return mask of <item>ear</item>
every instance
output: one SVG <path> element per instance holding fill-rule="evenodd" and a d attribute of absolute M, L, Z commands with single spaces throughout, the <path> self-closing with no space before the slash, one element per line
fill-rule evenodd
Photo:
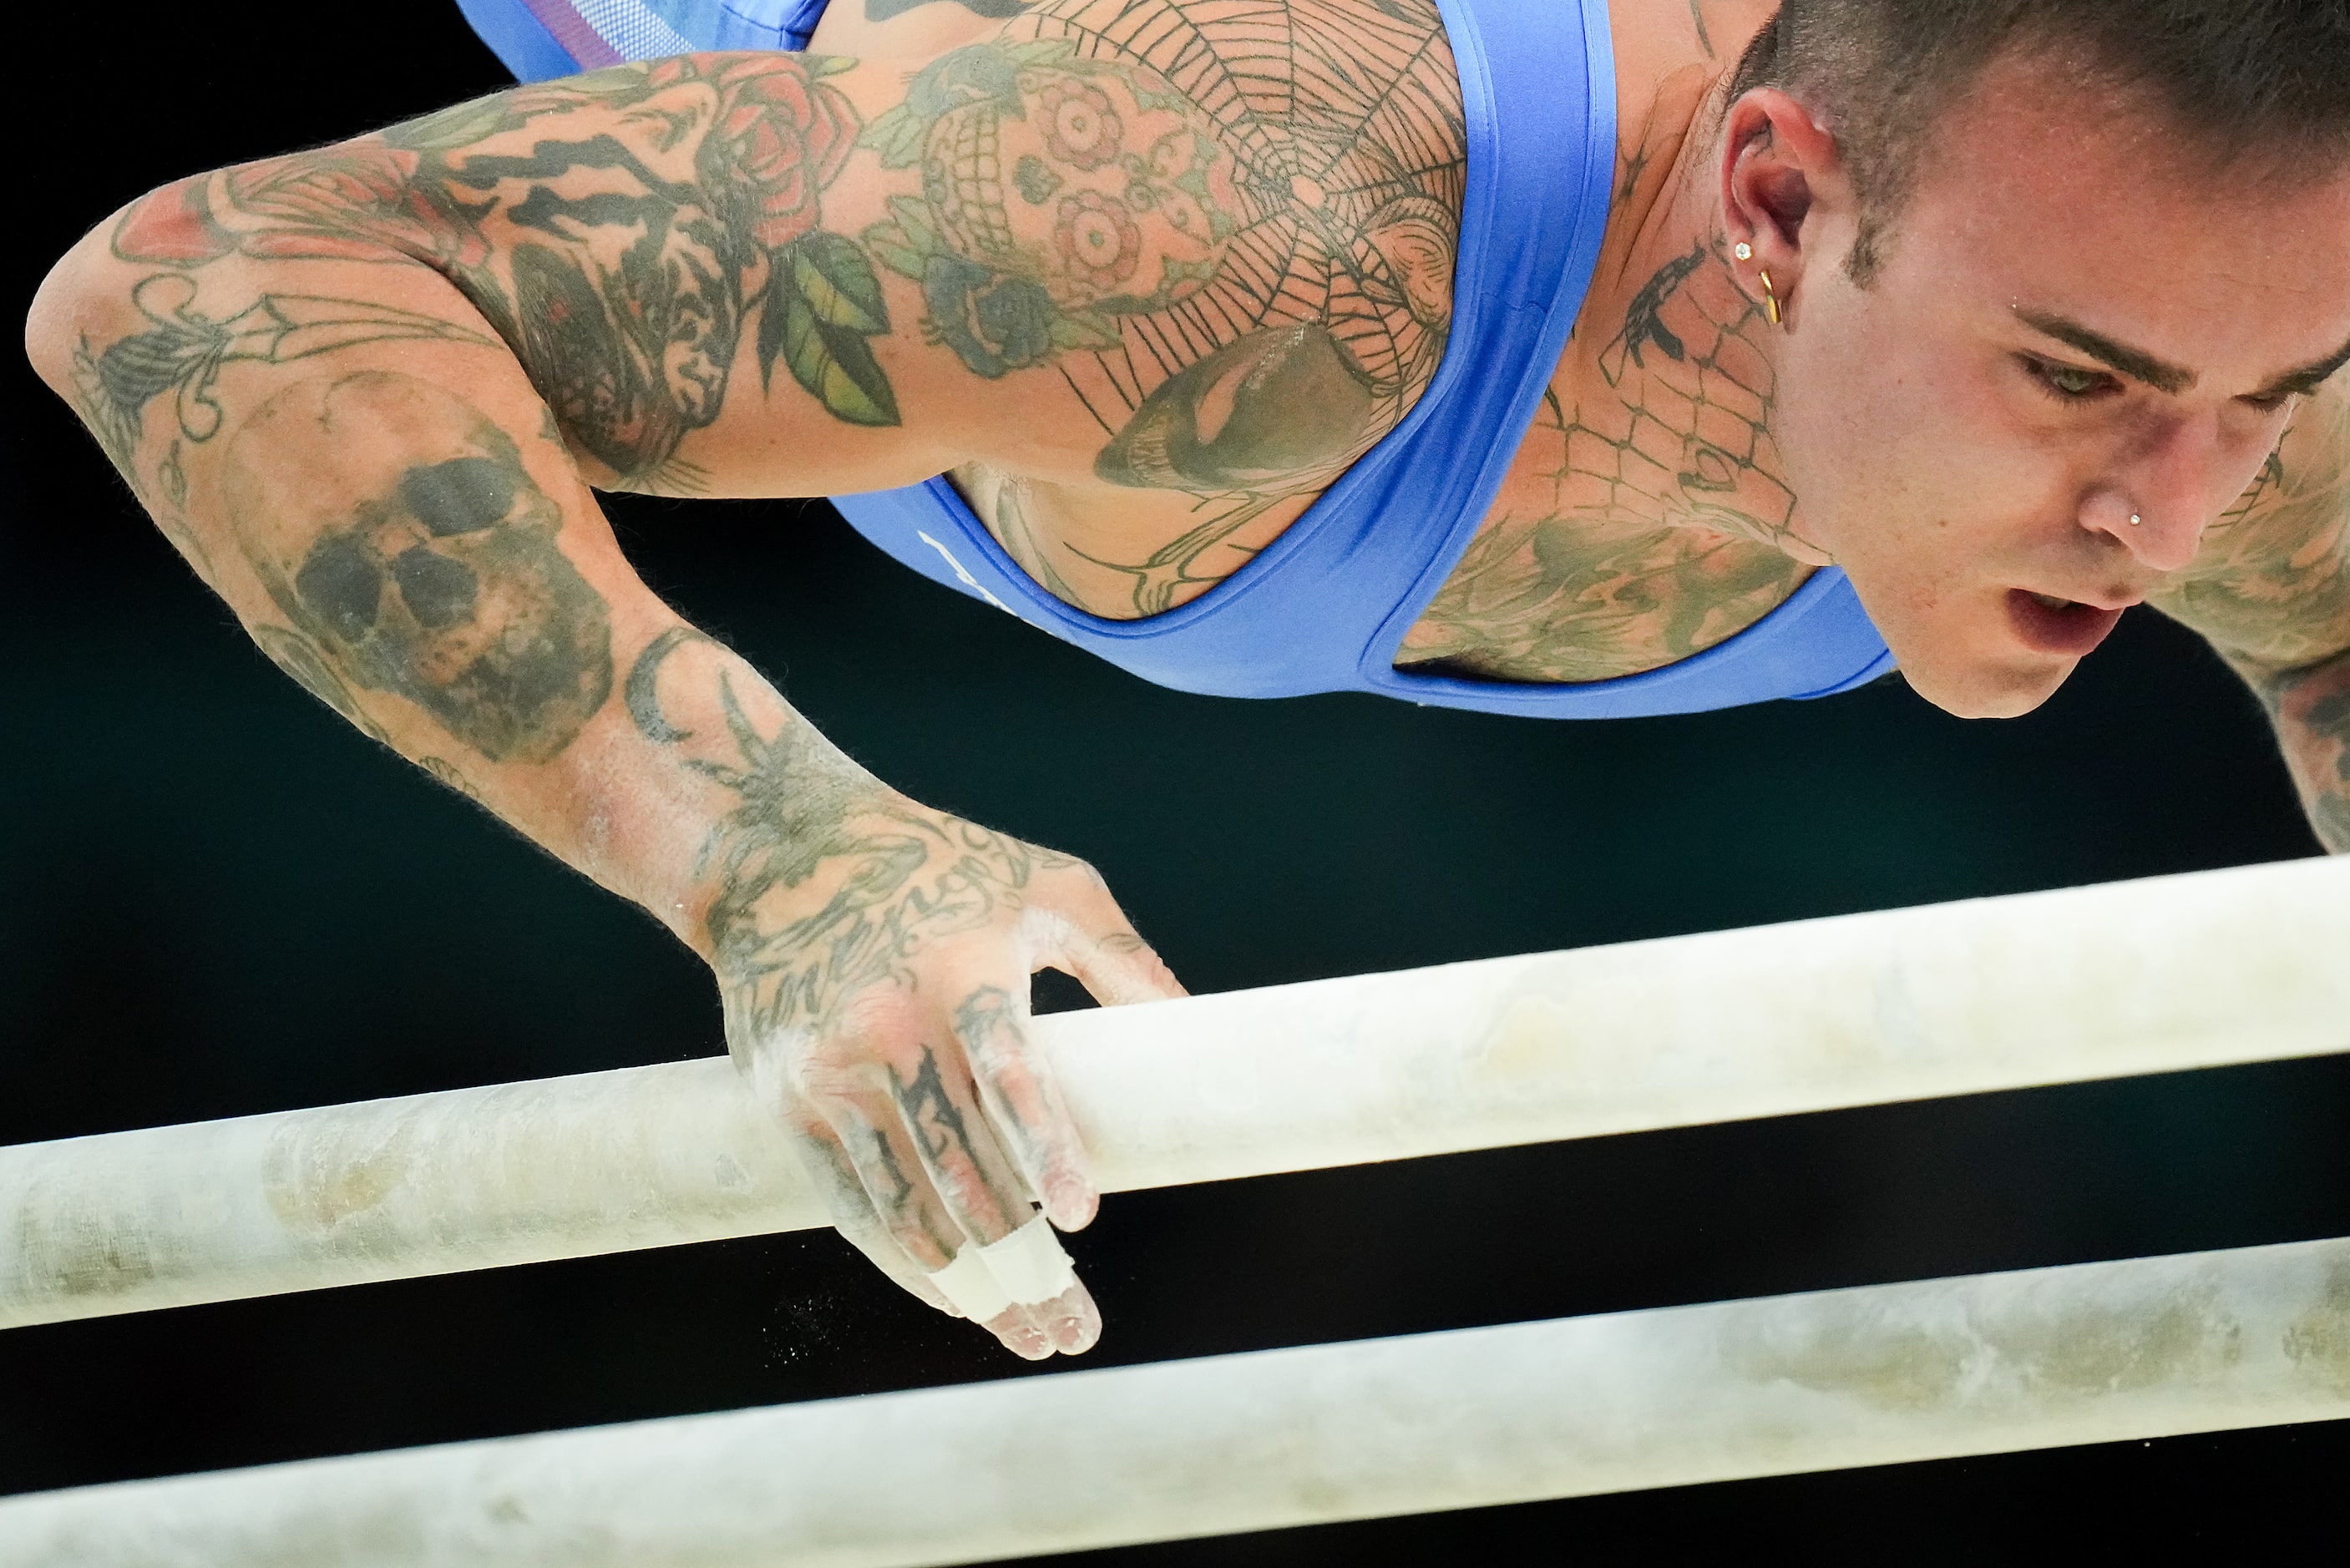
<path fill-rule="evenodd" d="M 1835 138 L 1804 106 L 1778 88 L 1762 88 L 1741 96 L 1726 112 L 1720 158 L 1721 197 L 1726 239 L 1732 247 L 1742 242 L 1752 247 L 1752 258 L 1732 264 L 1733 271 L 1751 294 L 1761 298 L 1760 273 L 1768 272 L 1783 307 L 1790 310 L 1806 269 L 1833 264 L 1827 236 L 1840 234 L 1847 242 L 1857 226 L 1856 202 Z"/>

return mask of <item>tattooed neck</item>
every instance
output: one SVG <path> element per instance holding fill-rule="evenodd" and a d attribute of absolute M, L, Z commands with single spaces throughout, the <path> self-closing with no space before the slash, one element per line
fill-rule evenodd
<path fill-rule="evenodd" d="M 1667 78 L 1619 158 L 1617 203 L 1593 292 L 1500 500 L 1399 654 L 1399 662 L 1430 672 L 1520 681 L 1585 682 L 1638 673 L 1684 659 L 1751 626 L 1784 600 L 1825 557 L 1804 541 L 1773 436 L 1776 337 L 1733 274 L 1719 221 L 1699 171 L 1711 163 L 1723 68 L 1692 66 Z"/>

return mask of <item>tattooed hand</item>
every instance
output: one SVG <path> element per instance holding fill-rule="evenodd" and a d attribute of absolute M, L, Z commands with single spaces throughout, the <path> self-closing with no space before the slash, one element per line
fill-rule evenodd
<path fill-rule="evenodd" d="M 1030 1359 L 1087 1349 L 1101 1331 L 1097 1309 L 1035 1217 L 1034 1203 L 1062 1230 L 1087 1224 L 1098 1201 L 1082 1144 L 1028 1036 L 1027 976 L 1046 966 L 1075 975 L 1105 1004 L 1182 994 L 1088 866 L 923 806 L 888 788 L 832 746 L 732 654 L 681 626 L 660 634 L 636 659 L 624 695 L 634 725 L 727 798 L 697 869 L 706 953 L 723 989 L 730 1048 L 763 1097 L 782 1116 L 845 1235 L 907 1290 L 941 1310 L 978 1318 L 1009 1347 Z"/>

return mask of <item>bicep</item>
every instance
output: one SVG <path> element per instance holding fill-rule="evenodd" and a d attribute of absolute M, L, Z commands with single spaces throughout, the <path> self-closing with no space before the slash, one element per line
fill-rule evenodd
<path fill-rule="evenodd" d="M 1448 330 L 1462 135 L 1451 58 L 1432 5 L 1316 4 L 1314 49 L 1265 57 L 1256 26 L 1191 0 L 1054 0 L 937 57 L 863 60 L 775 53 L 687 56 L 521 88 L 317 152 L 225 171 L 164 194 L 118 237 L 118 252 L 182 265 L 196 253 L 276 258 L 408 257 L 440 271 L 513 352 L 591 482 L 609 486 L 726 494 L 822 494 L 899 485 L 973 461 L 1047 482 L 1161 492 L 1170 499 L 1310 493 L 1393 427 L 1433 375 Z"/>
<path fill-rule="evenodd" d="M 419 260 L 446 277 L 511 350 L 591 480 L 608 486 L 729 494 L 827 493 L 910 483 L 970 459 L 1014 453 L 1030 472 L 1085 475 L 1133 403 L 1222 343 L 1206 325 L 1172 318 L 1213 276 L 1241 218 L 1235 161 L 1204 113 L 1138 65 L 1082 61 L 1068 42 L 1027 38 L 966 47 L 932 62 L 869 61 L 785 54 L 689 56 L 518 88 L 322 151 L 223 171 L 161 192 L 120 228 L 114 248 L 124 260 L 185 267 L 233 254 L 252 261 Z M 1139 365 L 1127 352 L 1121 327 L 1149 317 L 1159 340 Z M 1119 361 L 1072 376 L 1067 359 L 1088 349 Z"/>
<path fill-rule="evenodd" d="M 1393 425 L 1433 374 L 1448 323 L 1461 133 L 1449 55 L 1433 6 L 1316 6 L 1323 44 L 1345 53 L 1349 24 L 1368 53 L 1338 77 L 1299 57 L 1268 99 L 1233 92 L 1234 73 L 1273 70 L 1252 27 L 1189 0 L 1126 6 L 1163 25 L 1111 27 L 1109 9 L 1069 0 L 1045 5 L 934 58 L 861 60 L 783 54 L 690 56 L 519 88 L 334 149 L 214 177 L 203 222 L 276 255 L 388 245 L 442 271 L 512 348 L 592 480 L 611 485 L 727 493 L 816 493 L 887 487 L 977 460 L 1047 481 L 1209 495 L 1318 488 Z"/>

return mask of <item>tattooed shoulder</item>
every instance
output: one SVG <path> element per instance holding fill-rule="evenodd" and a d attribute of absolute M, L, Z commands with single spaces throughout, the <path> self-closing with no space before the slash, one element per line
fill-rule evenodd
<path fill-rule="evenodd" d="M 2293 780 L 2318 839 L 2334 853 L 2350 853 L 2350 394 L 2330 383 L 2301 406 L 2287 434 L 2242 496 L 2208 531 L 2196 560 L 2151 600 L 2160 608 L 2202 633 L 2248 680 L 2272 719 Z"/>
<path fill-rule="evenodd" d="M 2161 609 L 2198 630 L 2238 663 L 2279 670 L 2303 666 L 2350 649 L 2350 394 L 2330 383 L 2303 404 L 2282 441 L 2241 497 L 2208 530 L 2195 561 L 2151 600 Z"/>
<path fill-rule="evenodd" d="M 1287 0 L 1240 8 L 1211 0 L 1043 0 L 992 39 L 940 58 L 865 135 L 887 162 L 922 170 L 922 192 L 892 202 L 890 219 L 864 236 L 882 265 L 921 285 L 927 333 L 983 378 L 1042 368 L 1056 373 L 1101 430 L 1091 480 L 1119 491 L 1159 493 L 1171 504 L 1120 512 L 1154 520 L 1092 549 L 1040 523 L 1022 491 L 977 468 L 957 476 L 997 535 L 1051 591 L 1106 616 L 1153 615 L 1205 590 L 1247 557 L 1232 542 L 1289 501 L 1318 493 L 1402 419 L 1433 378 L 1449 330 L 1466 138 L 1452 58 L 1432 0 Z"/>

